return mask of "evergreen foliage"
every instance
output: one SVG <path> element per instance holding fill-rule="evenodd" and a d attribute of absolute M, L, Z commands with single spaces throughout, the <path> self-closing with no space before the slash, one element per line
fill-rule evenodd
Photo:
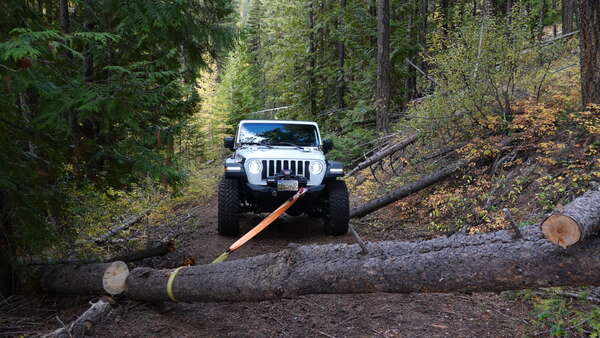
<path fill-rule="evenodd" d="M 205 67 L 228 45 L 231 38 L 231 1 L 223 0 L 201 1 L 190 0 L 174 1 L 69 1 L 69 28 L 60 24 L 57 3 L 10 0 L 0 6 L 6 20 L 2 19 L 0 47 L 0 78 L 3 92 L 0 98 L 0 140 L 3 150 L 0 155 L 0 207 L 2 231 L 12 244 L 22 249 L 47 246 L 59 232 L 75 228 L 65 212 L 66 193 L 71 187 L 92 184 L 96 189 L 125 188 L 148 177 L 162 178 L 175 186 L 183 177 L 183 172 L 174 166 L 173 141 L 194 111 L 199 99 L 195 87 L 197 70 Z"/>

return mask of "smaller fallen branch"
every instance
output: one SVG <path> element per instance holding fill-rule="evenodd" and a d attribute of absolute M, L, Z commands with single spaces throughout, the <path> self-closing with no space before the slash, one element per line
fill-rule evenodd
<path fill-rule="evenodd" d="M 94 242 L 98 244 L 102 243 L 119 232 L 125 230 L 131 226 L 137 223 L 150 213 L 152 210 L 152 208 L 149 208 L 142 212 L 136 215 L 131 216 L 118 226 L 112 229 L 106 233 L 100 236 L 90 240 L 90 241 Z"/>
<path fill-rule="evenodd" d="M 503 208 L 502 210 L 504 214 L 505 218 L 509 223 L 514 232 L 513 240 L 514 239 L 518 239 L 522 238 L 522 235 L 519 228 L 514 221 L 514 220 L 510 211 L 508 208 Z"/>
<path fill-rule="evenodd" d="M 583 240 L 591 235 L 600 231 L 600 190 L 590 190 L 570 203 L 565 206 L 562 211 L 557 212 L 545 219 L 541 224 L 541 229 L 546 239 L 564 248 L 568 247 Z"/>
<path fill-rule="evenodd" d="M 433 152 L 429 153 L 425 155 L 421 158 L 416 161 L 416 165 L 417 164 L 424 162 L 443 156 L 452 152 L 460 148 L 461 148 L 467 144 L 467 142 L 461 142 L 456 144 L 442 148 Z"/>
<path fill-rule="evenodd" d="M 353 236 L 358 244 L 361 248 L 361 253 L 364 254 L 368 254 L 369 252 L 365 243 L 355 230 L 353 226 L 349 224 L 349 228 L 350 232 Z"/>
<path fill-rule="evenodd" d="M 116 261 L 131 262 L 140 260 L 151 257 L 160 256 L 166 255 L 166 254 L 175 250 L 175 241 L 172 240 L 152 247 L 136 251 L 130 253 L 115 257 L 108 261 Z"/>
<path fill-rule="evenodd" d="M 357 172 L 370 166 L 380 161 L 386 157 L 394 153 L 403 149 L 409 145 L 415 142 L 418 138 L 418 133 L 408 137 L 398 143 L 388 147 L 372 155 L 368 158 L 359 164 L 345 175 L 350 176 Z"/>
<path fill-rule="evenodd" d="M 64 327 L 58 329 L 51 333 L 44 336 L 46 338 L 63 338 L 82 337 L 91 335 L 92 328 L 106 319 L 112 310 L 110 303 L 104 300 L 100 300 L 94 303 L 91 303 L 91 307 L 75 320 L 66 326 L 61 320 L 61 323 Z"/>
<path fill-rule="evenodd" d="M 559 295 L 576 299 L 584 299 L 590 302 L 600 304 L 600 298 L 592 296 L 586 296 L 582 294 L 570 292 L 558 292 Z"/>

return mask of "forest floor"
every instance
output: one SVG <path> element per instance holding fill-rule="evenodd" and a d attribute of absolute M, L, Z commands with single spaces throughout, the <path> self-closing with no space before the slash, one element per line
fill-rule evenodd
<path fill-rule="evenodd" d="M 156 305 L 124 299 L 118 300 L 119 306 L 104 323 L 94 329 L 94 336 L 101 337 L 125 336 L 129 337 L 154 336 L 179 337 L 206 336 L 234 336 L 238 337 L 285 336 L 299 337 L 305 336 L 344 337 L 368 336 L 381 337 L 431 337 L 536 336 L 535 327 L 532 323 L 531 305 L 512 291 L 498 294 L 490 293 L 468 294 L 397 294 L 309 295 L 298 298 L 256 302 L 185 303 Z M 167 237 L 177 238 L 177 249 L 165 256 L 145 259 L 137 265 L 159 268 L 173 268 L 193 260 L 197 264 L 206 264 L 223 252 L 234 239 L 219 236 L 216 230 L 216 198 L 212 196 L 178 205 L 167 215 L 168 222 L 149 223 L 141 226 L 149 228 L 149 240 Z M 323 235 L 322 222 L 318 219 L 285 216 L 233 254 L 230 260 L 282 250 L 292 243 L 305 244 L 324 243 L 352 243 L 355 239 L 350 235 L 335 237 Z M 56 316 L 66 323 L 74 319 L 87 309 L 90 297 L 67 297 L 53 296 L 34 301 L 20 310 L 33 322 L 39 317 L 37 332 L 48 332 L 60 326 Z M 353 221 L 353 226 L 368 241 L 389 239 L 406 240 L 428 239 L 437 235 L 423 227 L 396 226 L 379 222 L 377 227 L 370 225 L 371 221 Z M 246 215 L 243 221 L 245 230 L 260 221 L 260 216 Z M 18 309 L 12 315 L 18 319 Z M 28 327 L 23 317 L 23 328 Z M 30 308 L 36 308 L 33 315 Z"/>

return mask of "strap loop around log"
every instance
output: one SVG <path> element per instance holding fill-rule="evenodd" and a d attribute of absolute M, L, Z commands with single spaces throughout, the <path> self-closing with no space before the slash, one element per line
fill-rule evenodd
<path fill-rule="evenodd" d="M 171 272 L 167 283 L 166 291 L 169 298 L 174 302 L 178 302 L 173 293 L 172 287 L 176 276 L 179 271 L 180 270 L 187 266 L 180 266 Z"/>

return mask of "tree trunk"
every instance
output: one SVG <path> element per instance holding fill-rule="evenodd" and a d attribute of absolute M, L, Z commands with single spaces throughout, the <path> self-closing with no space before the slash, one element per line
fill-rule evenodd
<path fill-rule="evenodd" d="M 539 8 L 538 29 L 538 39 L 541 41 L 543 39 L 544 33 L 544 20 L 546 13 L 546 0 L 540 0 L 539 4 L 540 8 Z"/>
<path fill-rule="evenodd" d="M 580 50 L 581 81 L 582 93 L 582 102 L 584 107 L 591 103 L 600 104 L 600 0 L 588 1 L 582 0 L 580 3 Z"/>
<path fill-rule="evenodd" d="M 309 107 L 311 116 L 315 116 L 317 112 L 316 95 L 316 81 L 315 77 L 316 63 L 316 50 L 315 33 L 314 34 L 315 25 L 314 0 L 310 0 L 309 7 L 308 17 L 309 31 L 309 54 L 308 56 L 309 60 L 308 81 L 308 85 Z"/>
<path fill-rule="evenodd" d="M 345 82 L 345 47 L 343 35 L 345 23 L 343 18 L 345 14 L 345 10 L 347 1 L 345 0 L 340 0 L 341 15 L 338 20 L 338 33 L 339 35 L 337 43 L 338 59 L 338 78 L 336 91 L 337 97 L 338 108 L 344 108 L 345 106 L 344 98 L 346 85 Z"/>
<path fill-rule="evenodd" d="M 116 295 L 122 293 L 126 287 L 126 279 L 129 274 L 129 270 L 126 264 L 120 260 L 115 262 L 80 265 L 66 265 L 50 267 L 46 267 L 42 274 L 41 285 L 43 290 L 50 293 L 75 294 L 105 294 Z"/>
<path fill-rule="evenodd" d="M 577 198 L 565 206 L 563 210 L 546 218 L 541 224 L 541 228 L 544 235 L 548 240 L 564 248 L 579 242 L 600 231 L 600 190 L 592 190 Z"/>
<path fill-rule="evenodd" d="M 60 0 L 59 3 L 59 18 L 61 29 L 64 34 L 68 34 L 70 31 L 69 8 L 68 10 L 68 0 Z"/>
<path fill-rule="evenodd" d="M 84 337 L 91 335 L 93 327 L 106 319 L 112 310 L 111 304 L 104 300 L 100 300 L 91 304 L 90 308 L 74 321 L 65 327 L 58 329 L 51 333 L 43 337 L 45 338 L 61 338 Z"/>
<path fill-rule="evenodd" d="M 350 213 L 350 218 L 361 217 L 388 205 L 400 199 L 408 196 L 434 184 L 446 178 L 467 164 L 467 161 L 460 160 L 452 164 L 435 172 L 425 176 L 418 180 L 402 186 L 395 190 L 390 192 L 379 198 L 370 201 L 363 205 L 353 208 Z"/>
<path fill-rule="evenodd" d="M 85 82 L 92 82 L 94 74 L 94 60 L 92 51 L 93 49 L 91 43 L 88 43 L 85 48 L 84 55 L 84 64 L 83 69 Z M 86 32 L 92 32 L 93 23 L 92 18 L 94 18 L 96 14 L 92 7 L 92 0 L 84 0 L 84 8 L 83 12 L 85 16 L 84 23 L 84 28 Z"/>
<path fill-rule="evenodd" d="M 561 3 L 562 26 L 562 35 L 570 33 L 573 31 L 573 8 L 574 6 L 573 1 L 575 0 L 562 0 Z"/>
<path fill-rule="evenodd" d="M 380 161 L 386 157 L 392 154 L 405 148 L 409 145 L 415 142 L 418 138 L 418 134 L 413 134 L 415 135 L 410 136 L 399 142 L 395 144 L 390 147 L 386 148 L 379 152 L 374 154 L 364 161 L 360 163 L 354 168 L 345 175 L 350 176 L 357 172 L 370 166 Z"/>
<path fill-rule="evenodd" d="M 557 37 L 557 26 L 555 22 L 554 22 L 552 27 L 553 29 L 553 37 Z M 552 7 L 553 13 L 556 9 L 556 4 L 557 6 L 556 0 L 552 0 Z"/>
<path fill-rule="evenodd" d="M 596 255 L 600 247 L 600 238 L 592 238 L 577 247 L 570 248 L 568 253 L 542 238 L 539 226 L 522 227 L 523 238 L 513 240 L 511 230 L 468 236 L 458 235 L 450 237 L 410 243 L 391 241 L 367 244 L 369 254 L 362 254 L 359 245 L 336 244 L 303 246 L 265 255 L 215 264 L 185 267 L 176 274 L 172 284 L 173 296 L 180 301 L 250 301 L 294 297 L 306 294 L 331 293 L 364 293 L 381 292 L 400 293 L 423 292 L 466 292 L 495 291 L 558 286 L 600 285 L 600 255 Z M 135 268 L 128 278 L 126 295 L 133 299 L 151 301 L 168 301 L 166 286 L 173 270 L 156 270 L 148 268 Z"/>
<path fill-rule="evenodd" d="M 377 0 L 377 77 L 376 110 L 376 122 L 377 130 L 386 134 L 389 132 L 389 116 L 391 88 L 391 73 L 390 50 L 390 33 L 389 10 L 390 12 L 389 0 Z"/>
<path fill-rule="evenodd" d="M 416 96 L 416 72 L 410 65 L 406 65 L 404 85 L 404 93 L 407 101 L 409 101 Z M 415 24 L 417 16 L 417 7 L 418 6 L 414 5 L 407 17 L 407 40 L 416 45 L 416 33 Z"/>

